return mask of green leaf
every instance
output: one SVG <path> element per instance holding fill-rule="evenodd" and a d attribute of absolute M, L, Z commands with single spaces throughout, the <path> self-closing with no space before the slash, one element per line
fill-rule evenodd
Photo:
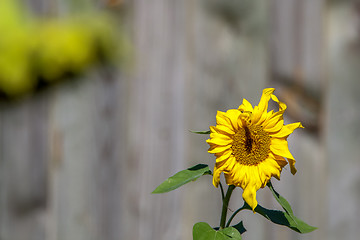
<path fill-rule="evenodd" d="M 275 190 L 272 185 L 270 181 L 269 181 L 267 185 L 271 191 L 273 195 L 277 201 L 288 214 L 293 215 L 293 212 L 290 205 L 288 201 L 278 193 Z"/>
<path fill-rule="evenodd" d="M 241 240 L 241 235 L 238 230 L 233 227 L 229 227 L 222 229 L 216 232 L 220 235 L 220 234 L 224 234 L 226 236 L 224 236 L 225 238 L 224 239 L 230 239 L 237 240 Z M 222 239 L 224 238 L 214 238 L 217 239 Z"/>
<path fill-rule="evenodd" d="M 286 226 L 297 232 L 302 233 L 308 233 L 318 228 L 309 225 L 304 222 L 300 219 L 294 216 L 295 215 L 290 215 L 289 213 L 277 210 L 270 210 L 263 207 L 258 204 L 256 208 L 255 207 L 255 211 L 274 223 Z M 248 210 L 251 210 L 250 206 Z"/>
<path fill-rule="evenodd" d="M 235 228 L 231 227 L 225 228 L 217 231 L 213 229 L 210 225 L 204 222 L 199 222 L 194 225 L 193 230 L 193 240 L 241 240 L 241 236 L 239 232 Z"/>
<path fill-rule="evenodd" d="M 269 181 L 267 185 L 271 190 L 273 195 L 278 202 L 284 210 L 285 212 L 277 210 L 273 210 L 267 209 L 258 204 L 255 211 L 274 223 L 286 226 L 297 232 L 302 233 L 307 233 L 313 231 L 318 228 L 309 225 L 300 219 L 293 215 L 293 211 L 288 201 L 278 193 L 274 189 L 270 181 Z M 248 204 L 244 205 L 247 209 L 252 210 Z"/>
<path fill-rule="evenodd" d="M 203 164 L 199 164 L 185 170 L 179 172 L 172 176 L 167 179 L 156 188 L 152 193 L 163 193 L 168 192 L 174 190 L 187 183 L 191 181 L 195 181 L 197 179 L 201 176 L 206 175 L 210 175 L 212 174 L 208 166 L 208 165 Z"/>
<path fill-rule="evenodd" d="M 197 134 L 210 134 L 211 133 L 209 129 L 209 131 L 191 131 L 190 129 L 190 132 Z"/>

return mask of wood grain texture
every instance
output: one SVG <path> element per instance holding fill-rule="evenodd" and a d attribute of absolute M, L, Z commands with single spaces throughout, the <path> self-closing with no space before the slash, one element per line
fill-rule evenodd
<path fill-rule="evenodd" d="M 0 191 L 0 220 L 0 239 L 44 239 L 45 235 L 45 220 L 47 200 L 47 162 L 48 144 L 47 140 L 48 106 L 46 101 L 47 97 L 43 95 L 39 95 L 35 100 L 18 103 L 14 103 L 1 106 L 1 130 Z"/>
<path fill-rule="evenodd" d="M 0 107 L 0 240 L 60 240 L 137 239 L 142 240 L 191 239 L 192 226 L 198 221 L 207 221 L 212 227 L 219 224 L 221 202 L 219 190 L 211 186 L 211 176 L 205 176 L 174 191 L 161 195 L 150 195 L 156 186 L 172 174 L 199 163 L 213 165 L 214 159 L 207 151 L 206 136 L 191 133 L 187 130 L 202 131 L 215 124 L 216 111 L 237 108 L 245 97 L 256 106 L 264 87 L 276 87 L 276 93 L 289 107 L 284 123 L 303 121 L 306 130 L 297 130 L 289 139 L 290 149 L 296 159 L 297 174 L 293 177 L 287 168 L 283 170 L 281 182 L 273 180 L 273 185 L 292 205 L 295 214 L 310 224 L 319 227 L 315 232 L 301 236 L 285 228 L 271 224 L 265 219 L 248 211 L 235 218 L 235 222 L 243 220 L 247 231 L 242 239 L 356 239 L 359 235 L 359 160 L 359 136 L 357 124 L 360 120 L 358 107 L 359 99 L 358 63 L 360 58 L 358 29 L 359 17 L 355 3 L 329 4 L 322 0 L 292 1 L 278 0 L 267 1 L 165 0 L 135 0 L 125 2 L 129 34 L 133 44 L 135 63 L 132 70 L 110 72 L 95 70 L 80 78 L 57 86 L 18 103 L 2 103 Z M 41 14 L 60 9 L 66 11 L 66 2 L 54 1 L 48 6 L 41 0 L 33 1 Z M 257 198 L 265 207 L 278 207 L 269 190 L 260 190 Z M 241 189 L 236 189 L 229 205 L 230 211 L 236 210 L 242 204 Z"/>

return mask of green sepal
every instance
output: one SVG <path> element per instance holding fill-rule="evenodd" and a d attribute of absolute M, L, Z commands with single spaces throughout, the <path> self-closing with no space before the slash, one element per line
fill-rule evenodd
<path fill-rule="evenodd" d="M 200 223 L 196 223 L 193 227 L 193 240 L 241 240 L 241 235 L 238 230 L 233 227 L 223 228 L 225 229 L 217 230 L 213 229 L 210 225 L 204 222 L 198 222 Z"/>
<path fill-rule="evenodd" d="M 211 133 L 210 130 L 206 131 L 191 131 L 190 129 L 190 132 L 197 134 L 210 134 Z"/>
<path fill-rule="evenodd" d="M 204 164 L 199 164 L 185 170 L 179 172 L 172 176 L 167 179 L 156 188 L 152 193 L 156 194 L 161 193 L 165 193 L 174 190 L 187 183 L 191 181 L 194 181 L 200 177 L 204 175 L 211 175 L 212 173 L 209 168 L 208 165 Z"/>

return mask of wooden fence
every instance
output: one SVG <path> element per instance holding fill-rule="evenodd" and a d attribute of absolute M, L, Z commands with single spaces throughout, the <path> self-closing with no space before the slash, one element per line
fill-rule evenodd
<path fill-rule="evenodd" d="M 0 240 L 48 240 L 191 239 L 192 225 L 202 220 L 218 226 L 221 204 L 219 191 L 211 186 L 211 177 L 204 177 L 176 191 L 162 195 L 150 195 L 151 191 L 171 174 L 197 163 L 214 164 L 214 159 L 207 151 L 206 136 L 192 134 L 187 130 L 205 130 L 215 123 L 216 111 L 237 107 L 244 98 L 257 105 L 263 87 L 275 86 L 280 99 L 289 105 L 286 122 L 302 121 L 306 128 L 289 137 L 290 149 L 297 160 L 298 173 L 293 177 L 286 168 L 280 182 L 272 181 L 276 188 L 289 200 L 298 216 L 319 229 L 310 234 L 300 235 L 286 228 L 268 223 L 266 219 L 250 212 L 240 215 L 236 220 L 243 220 L 247 230 L 242 239 L 356 239 L 360 234 L 360 154 L 359 145 L 360 97 L 359 64 L 360 60 L 359 5 L 356 1 L 292 0 L 227 1 L 205 0 L 134 0 L 124 1 L 129 34 L 134 46 L 134 69 L 108 75 L 95 70 L 77 81 L 64 83 L 20 102 L 1 103 L 0 114 Z M 276 206 L 268 190 L 258 191 L 259 201 L 266 206 Z M 236 190 L 229 209 L 235 209 L 241 205 L 241 190 Z M 26 1 L 42 10 L 51 5 L 42 1 Z M 53 4 L 64 4 L 52 0 Z"/>

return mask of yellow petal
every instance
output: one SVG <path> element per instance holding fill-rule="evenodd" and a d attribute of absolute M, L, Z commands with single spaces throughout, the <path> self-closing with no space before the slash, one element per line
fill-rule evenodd
<path fill-rule="evenodd" d="M 240 187 L 242 187 L 242 182 L 244 179 L 244 174 L 246 174 L 246 171 L 243 171 L 242 167 L 244 166 L 240 164 L 236 164 L 232 163 L 232 167 L 229 167 L 225 170 L 224 171 L 226 182 L 229 185 L 234 185 Z"/>
<path fill-rule="evenodd" d="M 254 109 L 252 117 L 252 123 L 256 124 L 259 120 L 262 115 L 263 112 L 260 110 L 258 106 L 255 106 Z"/>
<path fill-rule="evenodd" d="M 234 130 L 226 126 L 220 125 L 215 126 L 217 127 L 211 126 L 210 127 L 211 132 L 215 132 L 220 134 L 224 134 L 230 136 L 234 134 L 235 134 Z"/>
<path fill-rule="evenodd" d="M 231 109 L 226 112 L 226 116 L 227 116 L 231 123 L 231 125 L 236 132 L 239 128 L 239 125 L 238 121 L 239 116 L 241 113 L 242 112 L 237 109 Z"/>
<path fill-rule="evenodd" d="M 254 109 L 252 118 L 252 122 L 255 124 L 259 121 L 263 113 L 267 113 L 268 103 L 270 99 L 272 94 L 275 90 L 274 88 L 266 88 L 265 90 L 264 88 L 259 104 Z"/>
<path fill-rule="evenodd" d="M 295 123 L 289 124 L 283 126 L 280 131 L 276 132 L 278 133 L 271 134 L 271 137 L 280 138 L 285 138 L 289 136 L 295 129 L 299 128 L 303 128 L 302 124 L 299 122 Z"/>
<path fill-rule="evenodd" d="M 227 134 L 216 133 L 218 132 L 214 132 L 210 133 L 210 139 L 217 138 L 223 139 L 226 140 L 231 140 L 232 138 L 226 133 Z"/>
<path fill-rule="evenodd" d="M 234 156 L 235 155 L 230 155 L 227 162 L 226 171 L 231 172 L 236 172 L 236 166 L 239 165 Z"/>
<path fill-rule="evenodd" d="M 296 162 L 294 158 L 290 152 L 288 148 L 288 144 L 286 140 L 284 139 L 279 139 L 273 138 L 275 139 L 271 139 L 271 142 L 270 149 L 274 154 L 287 158 L 289 162 L 291 170 L 291 173 L 294 174 L 296 173 L 295 162 Z"/>
<path fill-rule="evenodd" d="M 282 138 L 271 138 L 271 141 L 270 148 L 273 147 L 273 148 L 278 150 L 277 152 L 273 151 L 274 154 L 288 158 L 288 157 L 293 158 L 293 157 L 290 152 L 288 148 L 288 143 L 286 139 Z"/>
<path fill-rule="evenodd" d="M 279 159 L 275 159 L 275 160 L 281 168 L 281 169 L 285 167 L 288 163 L 284 158 L 280 160 Z"/>
<path fill-rule="evenodd" d="M 289 163 L 291 171 L 291 172 L 293 175 L 296 174 L 297 171 L 295 167 L 295 163 L 296 161 L 294 159 L 288 158 Z"/>
<path fill-rule="evenodd" d="M 241 128 L 245 126 L 249 126 L 251 123 L 252 113 L 248 112 L 244 112 L 240 114 L 238 120 L 239 118 L 239 127 Z"/>
<path fill-rule="evenodd" d="M 271 133 L 270 135 L 272 136 L 272 133 L 276 132 L 280 131 L 284 125 L 283 126 L 284 120 L 282 119 L 277 122 L 276 123 L 273 127 L 269 127 L 269 126 L 264 127 L 264 130 L 268 132 L 269 133 Z"/>
<path fill-rule="evenodd" d="M 233 185 L 237 186 L 237 185 L 234 181 L 234 179 L 230 172 L 226 171 L 224 171 L 224 174 L 227 186 L 228 185 Z"/>
<path fill-rule="evenodd" d="M 281 172 L 284 167 L 288 164 L 287 160 L 283 157 L 276 155 L 272 155 L 274 156 L 273 158 L 275 162 L 276 160 L 276 162 L 280 168 L 279 172 L 280 171 Z"/>
<path fill-rule="evenodd" d="M 287 165 L 288 163 L 285 159 L 284 157 L 277 155 L 276 155 L 270 151 L 269 154 L 269 158 L 271 158 L 275 160 L 280 167 L 281 168 L 280 171 L 281 171 L 283 167 Z"/>
<path fill-rule="evenodd" d="M 286 110 L 287 107 L 285 103 L 279 101 L 277 97 L 273 94 L 271 94 L 271 99 L 276 102 L 278 103 L 279 107 L 279 112 L 283 112 L 282 113 Z"/>
<path fill-rule="evenodd" d="M 230 125 L 231 127 L 231 122 L 224 112 L 218 111 L 217 110 L 216 121 L 218 125 L 221 125 L 228 126 Z"/>
<path fill-rule="evenodd" d="M 255 209 L 258 203 L 256 199 L 256 192 L 257 190 L 255 184 L 254 185 L 251 181 L 245 188 L 243 192 L 242 196 L 245 202 L 251 207 L 255 214 L 254 208 Z"/>
<path fill-rule="evenodd" d="M 258 125 L 262 125 L 267 118 L 268 117 L 268 113 L 266 112 L 264 112 L 261 116 L 260 118 L 256 124 Z"/>
<path fill-rule="evenodd" d="M 283 116 L 282 114 L 278 114 L 278 112 L 269 117 L 269 119 L 265 122 L 263 124 L 264 129 L 270 129 L 274 127 L 279 121 L 283 120 Z"/>
<path fill-rule="evenodd" d="M 273 176 L 277 178 L 279 181 L 280 177 L 281 169 L 282 169 L 275 159 L 271 158 L 267 158 L 262 165 L 263 169 L 264 167 L 263 171 L 266 171 L 270 176 L 265 183 L 264 181 L 262 187 L 264 187 L 266 185 L 268 180 Z"/>
<path fill-rule="evenodd" d="M 265 115 L 264 124 L 261 124 L 263 127 L 265 123 L 266 123 L 271 119 L 274 114 L 274 110 L 272 110 L 266 114 Z M 259 123 L 258 125 L 260 125 Z"/>
<path fill-rule="evenodd" d="M 227 139 L 219 138 L 212 138 L 205 141 L 210 145 L 215 144 L 215 145 L 224 146 L 231 144 L 233 141 L 232 139 L 228 139 L 227 141 Z"/>
<path fill-rule="evenodd" d="M 249 102 L 245 99 L 243 99 L 243 103 L 240 105 L 238 109 L 244 112 L 253 112 L 253 108 L 250 102 Z"/>
<path fill-rule="evenodd" d="M 210 144 L 210 148 L 208 150 L 209 153 L 218 153 L 223 152 L 231 148 L 230 147 L 229 145 L 225 146 L 221 146 L 214 144 Z"/>
<path fill-rule="evenodd" d="M 222 171 L 215 166 L 214 168 L 213 177 L 213 185 L 216 187 L 218 187 L 220 180 L 220 175 Z"/>
<path fill-rule="evenodd" d="M 287 163 L 284 157 L 277 155 L 270 151 L 269 154 L 269 158 L 275 159 L 276 160 L 283 161 Z"/>
<path fill-rule="evenodd" d="M 287 106 L 283 103 L 279 101 L 277 97 L 273 94 L 272 93 L 271 98 L 272 100 L 278 103 L 279 107 L 279 111 L 272 114 L 268 119 L 268 121 L 264 122 L 263 127 L 268 130 L 274 131 L 272 128 L 277 125 L 279 121 L 283 120 L 283 116 L 285 109 L 286 111 Z"/>
<path fill-rule="evenodd" d="M 215 154 L 216 158 L 216 162 L 219 163 L 225 161 L 227 161 L 231 155 L 232 151 L 230 149 L 221 153 L 217 153 Z"/>
<path fill-rule="evenodd" d="M 271 177 L 271 170 L 270 172 L 266 163 L 266 160 L 264 161 L 256 167 L 258 167 L 258 172 L 260 180 L 262 184 L 261 187 L 265 186 L 268 181 Z"/>

